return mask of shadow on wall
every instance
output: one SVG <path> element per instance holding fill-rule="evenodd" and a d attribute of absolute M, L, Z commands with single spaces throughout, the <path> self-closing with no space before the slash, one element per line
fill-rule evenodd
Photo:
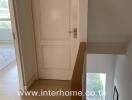
<path fill-rule="evenodd" d="M 132 39 L 130 43 L 129 42 L 128 50 L 126 55 L 118 55 L 117 58 L 116 68 L 115 75 L 115 84 L 119 93 L 119 100 L 131 100 L 132 96 L 131 97 L 132 93 L 131 95 L 132 91 L 132 77 L 131 79 L 132 73 Z"/>

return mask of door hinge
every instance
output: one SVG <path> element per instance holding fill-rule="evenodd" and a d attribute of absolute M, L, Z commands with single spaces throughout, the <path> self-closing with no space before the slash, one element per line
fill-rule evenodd
<path fill-rule="evenodd" d="M 13 34 L 13 38 L 15 41 L 16 37 L 14 31 Z"/>

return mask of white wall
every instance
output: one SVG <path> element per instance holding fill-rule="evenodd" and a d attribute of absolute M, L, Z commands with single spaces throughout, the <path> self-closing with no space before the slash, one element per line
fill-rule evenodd
<path fill-rule="evenodd" d="M 79 28 L 80 37 L 80 41 L 83 42 L 87 42 L 87 34 L 88 20 L 88 0 L 79 0 L 80 2 L 80 8 L 79 6 L 80 10 L 80 12 L 79 16 L 80 14 L 79 19 L 79 24 L 80 30 Z"/>
<path fill-rule="evenodd" d="M 94 73 L 106 73 L 106 79 L 107 77 L 106 84 L 106 100 L 112 100 L 114 81 L 115 66 L 116 62 L 116 55 L 104 54 L 88 54 L 87 57 L 87 72 Z"/>
<path fill-rule="evenodd" d="M 89 0 L 89 17 L 88 15 L 89 20 L 88 35 L 88 40 L 91 42 L 124 42 L 128 41 L 130 34 L 132 34 L 132 19 L 131 21 L 132 14 L 131 10 L 132 8 L 131 3 L 132 5 L 132 0 Z"/>
<path fill-rule="evenodd" d="M 119 100 L 131 100 L 132 96 L 132 41 L 131 41 L 128 47 L 128 51 L 126 55 L 118 55 L 117 58 L 116 70 L 115 75 L 115 83 L 117 87 L 119 94 Z"/>

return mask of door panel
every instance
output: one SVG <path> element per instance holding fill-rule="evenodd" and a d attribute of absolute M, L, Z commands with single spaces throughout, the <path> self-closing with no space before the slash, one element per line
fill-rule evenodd
<path fill-rule="evenodd" d="M 40 12 L 41 20 L 40 18 L 41 22 L 41 39 L 44 40 L 68 40 L 69 38 L 69 34 L 66 33 L 69 31 L 69 0 L 40 0 Z"/>
<path fill-rule="evenodd" d="M 74 66 L 78 49 L 79 42 L 79 33 L 77 33 L 78 36 L 75 38 L 72 30 L 75 28 L 79 29 L 78 28 L 78 23 L 77 4 L 78 3 L 74 4 L 74 10 L 71 10 L 73 3 L 77 2 L 79 0 L 33 0 L 34 17 L 36 34 L 38 58 L 38 62 L 39 68 L 38 67 L 39 74 L 39 78 L 44 79 L 51 79 L 66 80 L 70 80 L 72 75 L 72 73 Z M 74 12 L 74 13 L 71 12 L 75 11 Z"/>
<path fill-rule="evenodd" d="M 70 64 L 70 48 L 66 46 L 44 46 L 43 51 L 43 66 L 44 64 L 43 68 L 48 69 L 52 69 L 50 70 L 55 69 L 61 69 L 64 70 L 62 69 L 68 70 L 69 69 L 71 65 Z"/>

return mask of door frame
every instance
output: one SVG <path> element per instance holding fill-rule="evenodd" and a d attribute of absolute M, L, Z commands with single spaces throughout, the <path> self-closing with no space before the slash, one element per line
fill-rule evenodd
<path fill-rule="evenodd" d="M 14 38 L 14 42 L 16 57 L 17 67 L 18 71 L 19 85 L 19 90 L 25 90 L 25 86 L 24 81 L 25 80 L 24 78 L 23 67 L 24 69 L 23 65 L 22 56 L 21 45 L 20 38 L 21 38 L 19 34 L 20 33 L 18 29 L 19 23 L 18 24 L 16 18 L 17 20 L 17 14 L 15 14 L 15 0 L 8 0 L 10 13 L 11 21 L 12 29 L 12 33 L 14 34 L 12 34 Z"/>
<path fill-rule="evenodd" d="M 17 14 L 15 14 L 15 9 L 16 11 L 15 6 L 15 0 L 8 0 L 9 2 L 10 13 L 11 17 L 12 29 L 13 35 L 15 38 L 14 43 L 16 51 L 17 65 L 18 69 L 19 81 L 19 89 L 21 90 L 25 90 L 25 82 L 24 84 L 25 80 L 24 82 L 25 78 L 24 74 L 23 70 L 24 72 L 23 68 L 24 70 L 23 64 L 24 64 L 22 60 L 22 56 L 21 45 L 20 38 L 21 40 L 19 29 L 19 23 L 17 21 Z M 82 13 L 85 15 L 82 15 L 82 16 L 84 20 L 79 19 L 79 25 L 84 22 L 86 24 L 84 25 L 85 27 L 84 29 L 80 29 L 80 35 L 82 35 L 81 38 L 80 42 L 86 42 L 85 38 L 84 40 L 83 37 L 87 37 L 86 34 L 87 36 L 86 32 L 87 34 L 87 29 L 86 29 L 88 25 L 87 22 L 88 24 L 87 18 L 88 18 L 87 14 L 88 15 L 88 2 L 87 4 L 88 0 L 78 0 L 80 1 L 79 3 L 81 4 L 80 2 L 82 2 L 82 4 L 85 4 L 87 5 L 86 7 L 85 5 L 85 8 L 82 6 L 81 5 L 79 9 L 84 9 L 86 10 Z M 79 15 L 81 15 L 80 12 Z"/>
<path fill-rule="evenodd" d="M 80 42 L 87 42 L 88 30 L 88 4 L 89 0 L 79 0 L 79 26 L 80 38 Z"/>
<path fill-rule="evenodd" d="M 32 0 L 32 4 L 33 14 L 34 23 L 35 35 L 36 43 L 37 55 L 37 59 L 38 67 L 41 66 L 41 60 L 42 56 L 39 52 L 41 51 L 40 47 L 41 48 L 38 41 L 39 41 L 41 36 L 39 35 L 41 34 L 40 29 L 41 31 L 40 26 L 41 26 L 40 23 L 40 18 L 39 20 L 40 16 L 39 18 L 40 11 L 39 4 L 40 0 Z M 77 24 L 78 30 L 80 30 L 79 27 L 80 26 L 79 23 L 79 13 L 80 15 L 79 10 L 80 12 L 79 8 L 79 4 L 81 0 L 74 0 L 76 1 L 73 0 L 71 1 L 74 2 L 72 1 L 76 2 L 75 1 L 77 2 L 77 6 L 78 14 L 77 13 L 78 17 L 77 20 L 78 20 Z M 42 76 L 46 76 L 45 80 L 46 79 L 49 79 L 49 75 L 48 74 L 48 78 L 47 76 L 43 74 Z M 69 31 L 72 30 L 71 27 L 73 25 L 69 25 Z M 73 69 L 75 68 L 71 68 L 71 72 L 73 72 Z M 69 11 L 70 16 L 71 15 L 71 11 Z M 69 19 L 70 20 L 72 20 L 71 16 Z M 78 39 L 78 43 L 79 41 L 80 43 L 80 39 Z M 65 78 L 69 80 L 71 78 Z M 70 72 L 69 77 L 71 74 Z M 80 36 L 78 33 L 79 37 L 80 37 Z M 52 75 L 50 75 L 50 76 L 54 76 Z M 79 47 L 79 43 L 78 44 Z M 53 79 L 55 79 L 54 77 Z M 70 5 L 71 7 L 71 4 Z"/>
<path fill-rule="evenodd" d="M 78 0 L 79 5 L 78 9 L 79 13 L 78 18 L 79 16 L 78 21 L 79 21 L 78 26 L 79 30 L 78 28 L 80 34 L 78 35 L 80 35 L 79 38 L 80 36 L 79 42 L 87 42 L 87 35 L 88 21 L 88 0 Z M 40 51 L 40 47 L 38 42 L 39 40 L 38 36 L 39 37 L 41 37 L 37 35 L 40 35 L 40 26 L 39 28 L 40 24 L 40 20 L 38 19 L 39 17 L 39 13 L 40 13 L 38 8 L 39 7 L 34 4 L 39 3 L 39 0 L 38 1 L 34 0 L 34 1 L 32 0 L 32 6 L 33 12 L 34 18 L 33 16 L 34 22 L 35 36 L 36 42 L 37 56 L 37 62 L 39 67 L 40 65 L 40 61 L 41 61 L 39 56 L 41 56 L 38 52 Z M 35 10 L 37 9 L 38 11 Z"/>

